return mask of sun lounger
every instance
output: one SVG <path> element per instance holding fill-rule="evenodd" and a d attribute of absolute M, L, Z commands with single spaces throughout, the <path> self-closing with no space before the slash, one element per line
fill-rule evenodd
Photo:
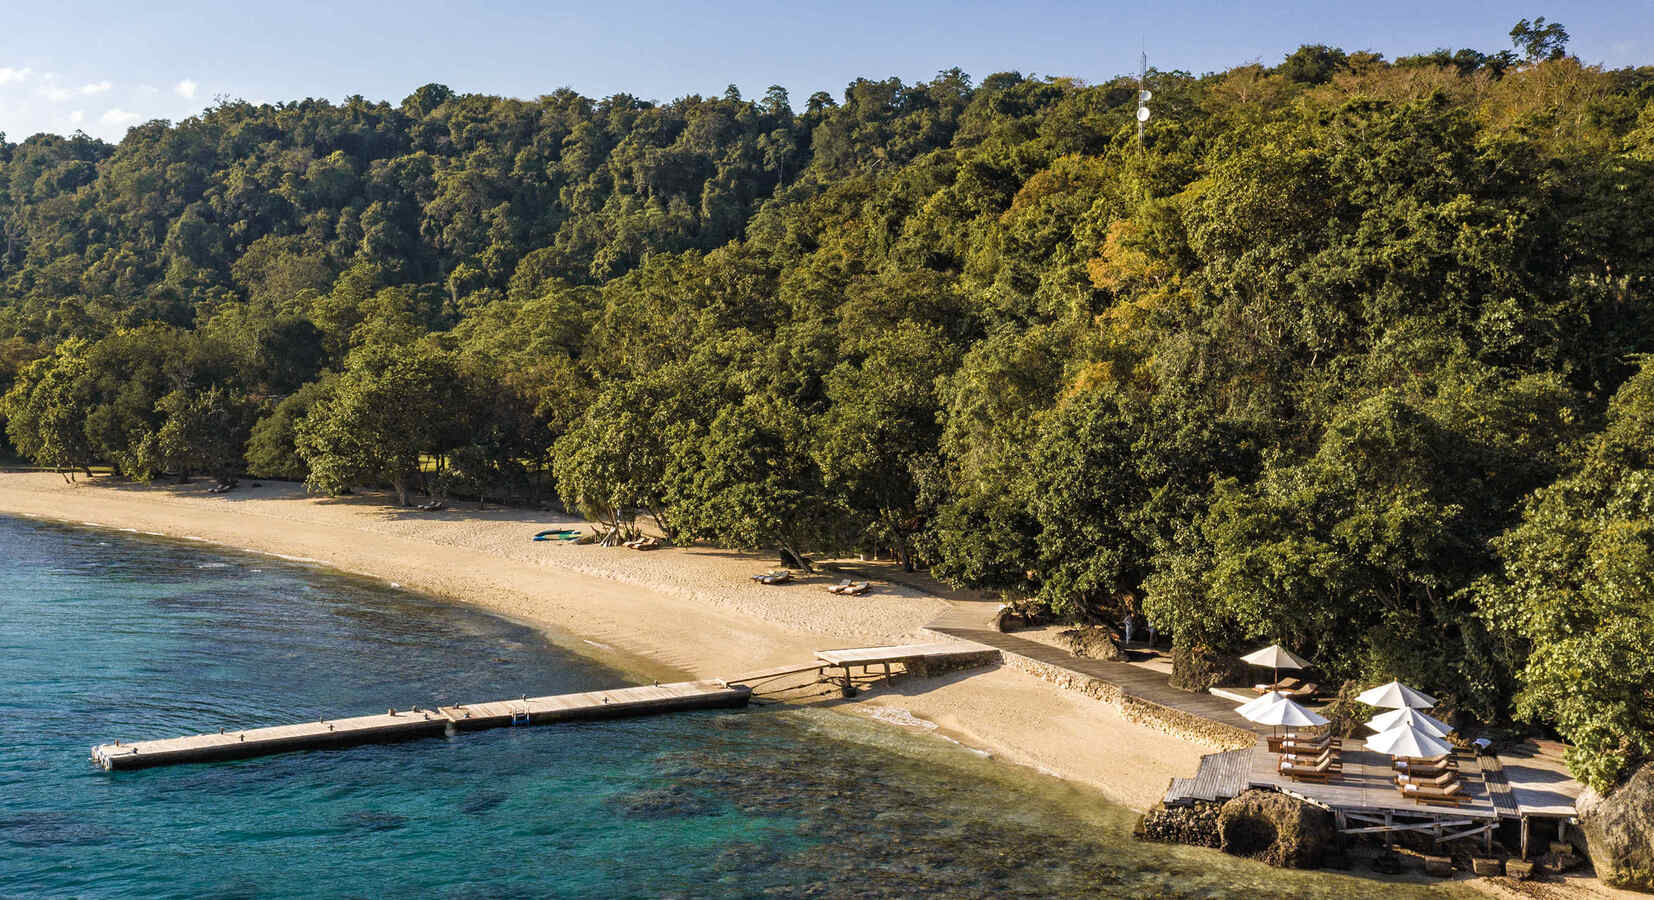
<path fill-rule="evenodd" d="M 1453 754 L 1450 753 L 1427 759 L 1415 759 L 1399 758 L 1392 761 L 1392 767 L 1398 771 L 1414 773 L 1424 770 L 1452 768 L 1456 768 L 1457 762 Z"/>
<path fill-rule="evenodd" d="M 1462 794 L 1463 786 L 1461 782 L 1454 782 L 1442 788 L 1426 787 L 1413 784 L 1401 786 L 1403 796 L 1425 803 L 1449 805 L 1459 805 L 1463 799 Z"/>
<path fill-rule="evenodd" d="M 1318 766 L 1324 762 L 1330 762 L 1336 765 L 1341 763 L 1338 752 L 1330 748 L 1319 754 L 1282 754 L 1281 761 L 1300 767 L 1311 767 Z"/>
<path fill-rule="evenodd" d="M 1333 736 L 1329 732 L 1318 736 L 1306 736 L 1294 737 L 1290 736 L 1276 737 L 1272 736 L 1267 739 L 1270 752 L 1317 752 L 1330 746 L 1335 747 L 1341 747 L 1342 740 Z"/>
<path fill-rule="evenodd" d="M 1446 770 L 1433 776 L 1399 773 L 1395 776 L 1398 786 L 1405 786 L 1411 784 L 1426 787 L 1443 787 L 1457 781 L 1459 773 L 1455 770 Z"/>
<path fill-rule="evenodd" d="M 1279 766 L 1278 772 L 1296 781 L 1317 780 L 1327 780 L 1341 774 L 1341 765 L 1329 759 L 1315 766 L 1301 766 L 1283 761 Z"/>
<path fill-rule="evenodd" d="M 1292 697 L 1310 698 L 1318 694 L 1319 688 L 1318 683 L 1308 683 L 1289 689 L 1282 691 Z"/>
<path fill-rule="evenodd" d="M 776 585 L 788 583 L 792 580 L 792 576 L 790 572 L 773 572 L 758 576 L 754 576 L 755 580 L 764 585 Z"/>
<path fill-rule="evenodd" d="M 1290 691 L 1298 687 L 1301 683 L 1299 679 L 1291 677 L 1281 679 L 1278 683 L 1272 684 L 1255 684 L 1253 690 L 1260 695 L 1275 690 L 1286 692 Z"/>

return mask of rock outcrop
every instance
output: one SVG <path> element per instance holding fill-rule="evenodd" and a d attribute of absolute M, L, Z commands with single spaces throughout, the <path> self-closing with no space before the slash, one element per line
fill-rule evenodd
<path fill-rule="evenodd" d="M 1333 814 L 1284 794 L 1270 791 L 1250 790 L 1224 804 L 1218 816 L 1220 847 L 1226 853 L 1255 859 L 1277 867 L 1313 868 L 1321 864 L 1323 853 L 1336 842 L 1337 834 Z"/>
<path fill-rule="evenodd" d="M 1191 647 L 1174 642 L 1172 653 L 1173 671 L 1169 682 L 1172 687 L 1191 692 L 1203 692 L 1214 685 L 1243 683 L 1248 675 L 1246 666 L 1233 657 L 1216 654 L 1204 647 Z"/>
<path fill-rule="evenodd" d="M 1218 848 L 1221 842 L 1218 830 L 1218 820 L 1222 804 L 1214 802 L 1196 801 L 1187 805 L 1172 807 L 1158 804 L 1143 817 L 1139 831 L 1140 837 L 1145 840 L 1212 848 Z"/>
<path fill-rule="evenodd" d="M 1128 658 L 1113 632 L 1108 628 L 1097 626 L 1084 626 L 1063 631 L 1059 636 L 1070 651 L 1079 656 L 1094 659 L 1113 661 L 1126 661 Z"/>
<path fill-rule="evenodd" d="M 1654 761 L 1644 764 L 1626 781 L 1604 796 L 1587 787 L 1576 804 L 1580 821 L 1598 877 L 1616 887 L 1654 892 Z"/>

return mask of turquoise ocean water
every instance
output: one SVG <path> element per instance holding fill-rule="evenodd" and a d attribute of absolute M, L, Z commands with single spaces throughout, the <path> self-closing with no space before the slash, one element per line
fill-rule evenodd
<path fill-rule="evenodd" d="M 86 751 L 95 743 L 366 713 L 399 707 L 611 687 L 627 680 L 551 645 L 530 629 L 360 579 L 266 557 L 117 532 L 0 518 L 0 897 L 707 897 L 1408 896 L 1416 887 L 1325 875 L 1280 872 L 1206 851 L 1138 844 L 1129 837 L 1132 815 L 1084 791 L 990 761 L 941 739 L 823 710 L 767 708 L 473 733 L 454 738 L 111 774 L 92 766 Z"/>

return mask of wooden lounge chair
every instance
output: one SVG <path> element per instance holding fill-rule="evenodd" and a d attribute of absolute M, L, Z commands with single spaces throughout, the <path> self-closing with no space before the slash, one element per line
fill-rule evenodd
<path fill-rule="evenodd" d="M 1451 754 L 1444 754 L 1436 757 L 1424 759 L 1396 759 L 1392 761 L 1392 766 L 1396 771 L 1412 774 L 1428 773 L 1433 775 L 1440 771 L 1457 768 L 1457 759 Z"/>
<path fill-rule="evenodd" d="M 1426 787 L 1434 787 L 1441 788 L 1458 781 L 1458 772 L 1454 770 L 1446 770 L 1434 776 L 1416 775 L 1401 773 L 1395 776 L 1397 785 L 1403 787 L 1410 784 Z"/>
<path fill-rule="evenodd" d="M 792 574 L 789 572 L 777 572 L 758 576 L 756 580 L 761 584 L 766 585 L 778 585 L 787 583 L 792 580 Z"/>
<path fill-rule="evenodd" d="M 839 592 L 840 594 L 848 596 L 854 596 L 866 593 L 870 588 L 870 582 L 855 582 Z"/>
<path fill-rule="evenodd" d="M 1288 736 L 1277 738 L 1272 736 L 1268 740 L 1269 751 L 1274 753 L 1291 752 L 1301 753 L 1306 752 L 1316 753 L 1328 747 L 1342 748 L 1342 740 L 1329 733 L 1312 737 L 1306 736 L 1294 737 Z"/>
<path fill-rule="evenodd" d="M 1319 687 L 1317 683 L 1308 683 L 1283 691 L 1292 697 L 1313 698 L 1319 691 Z"/>
<path fill-rule="evenodd" d="M 1313 767 L 1318 766 L 1325 762 L 1330 762 L 1334 765 L 1341 765 L 1339 751 L 1329 748 L 1319 754 L 1285 754 L 1281 755 L 1281 761 L 1297 767 Z"/>
<path fill-rule="evenodd" d="M 1288 692 L 1293 690 L 1298 687 L 1301 683 L 1299 679 L 1291 677 L 1281 679 L 1278 683 L 1272 684 L 1256 684 L 1253 688 L 1255 692 L 1261 695 L 1277 690 L 1283 692 Z"/>
<path fill-rule="evenodd" d="M 1341 774 L 1341 765 L 1329 759 L 1315 766 L 1299 766 L 1283 761 L 1277 771 L 1295 781 L 1324 781 L 1336 777 Z"/>
<path fill-rule="evenodd" d="M 1428 787 L 1412 784 L 1401 786 L 1403 796 L 1423 803 L 1459 806 L 1466 799 L 1462 797 L 1463 783 L 1456 781 L 1442 788 Z"/>

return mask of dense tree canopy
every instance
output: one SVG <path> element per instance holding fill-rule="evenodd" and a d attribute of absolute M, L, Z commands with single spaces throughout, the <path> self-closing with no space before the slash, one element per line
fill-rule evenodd
<path fill-rule="evenodd" d="M 1442 49 L 1395 59 L 1319 45 L 1208 76 L 1152 71 L 1156 115 L 1136 142 L 1136 83 L 945 71 L 926 83 L 863 79 L 793 109 L 788 95 L 588 99 L 565 89 L 527 102 L 423 86 L 401 102 L 218 103 L 192 119 L 136 126 L 119 144 L 43 135 L 0 145 L 0 404 L 16 452 L 63 471 L 104 464 L 133 479 L 245 469 L 335 492 L 363 486 L 534 502 L 547 490 L 619 530 L 647 512 L 673 537 L 805 556 L 883 547 L 948 579 L 1089 618 L 1144 613 L 1186 650 L 1219 655 L 1274 638 L 1314 657 L 1330 678 L 1404 678 L 1488 719 L 1521 716 L 1555 727 L 1579 747 L 1576 766 L 1604 783 L 1654 747 L 1646 714 L 1654 672 L 1625 660 L 1650 639 L 1645 356 L 1654 342 L 1654 68 L 1603 71 L 1566 55 L 1566 30 L 1540 18 L 1512 30 L 1513 50 Z"/>

